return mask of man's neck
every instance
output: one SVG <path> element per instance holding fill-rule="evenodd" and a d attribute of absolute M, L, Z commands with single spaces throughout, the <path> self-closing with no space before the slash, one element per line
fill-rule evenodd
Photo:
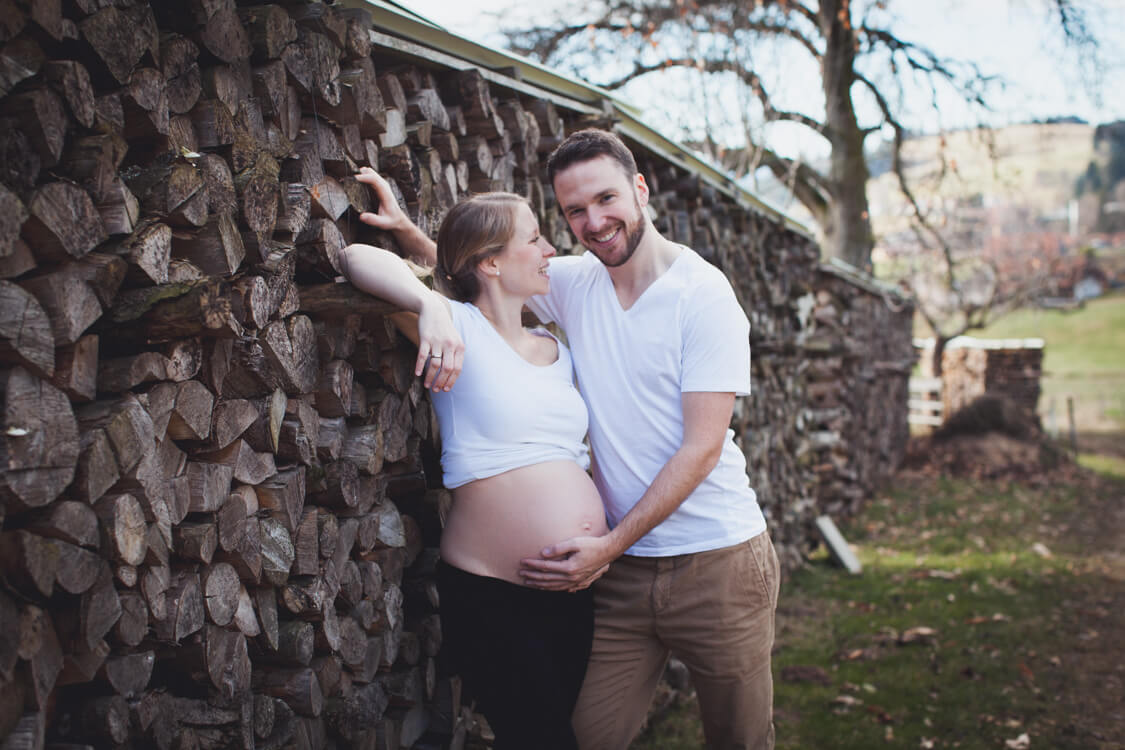
<path fill-rule="evenodd" d="M 629 309 L 644 292 L 651 285 L 665 273 L 683 250 L 682 246 L 665 238 L 650 224 L 645 232 L 645 236 L 629 261 L 620 266 L 607 268 L 619 301 L 624 309 Z"/>

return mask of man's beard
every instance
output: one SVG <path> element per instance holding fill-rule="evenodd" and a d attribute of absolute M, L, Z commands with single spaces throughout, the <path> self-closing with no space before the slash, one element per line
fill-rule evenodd
<path fill-rule="evenodd" d="M 641 207 L 634 195 L 634 204 L 636 209 L 637 221 L 634 227 L 630 229 L 629 225 L 625 224 L 624 229 L 626 236 L 625 252 L 620 258 L 611 262 L 601 255 L 597 250 L 587 247 L 606 267 L 618 267 L 627 263 L 635 252 L 644 235 L 646 227 Z"/>

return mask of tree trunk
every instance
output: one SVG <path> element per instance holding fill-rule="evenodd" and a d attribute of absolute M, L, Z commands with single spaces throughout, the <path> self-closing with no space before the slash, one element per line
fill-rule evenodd
<path fill-rule="evenodd" d="M 823 251 L 826 256 L 839 258 L 860 269 L 868 269 L 874 240 L 869 219 L 866 185 L 869 175 L 863 150 L 865 135 L 859 127 L 850 92 L 855 82 L 855 61 L 857 41 L 847 0 L 821 0 L 819 11 L 821 30 L 826 42 L 822 68 L 828 136 L 832 144 L 829 177 L 832 188 L 832 200 L 822 225 L 824 236 Z"/>
<path fill-rule="evenodd" d="M 937 378 L 942 378 L 943 374 L 943 364 L 944 352 L 948 343 L 952 337 L 945 336 L 935 333 L 934 342 L 934 348 L 932 353 L 931 366 L 932 377 Z"/>

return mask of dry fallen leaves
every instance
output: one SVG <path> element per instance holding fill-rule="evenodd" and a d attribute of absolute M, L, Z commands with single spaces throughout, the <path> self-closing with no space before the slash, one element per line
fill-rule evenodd
<path fill-rule="evenodd" d="M 882 707 L 876 704 L 872 704 L 865 707 L 865 710 L 874 717 L 882 724 L 887 725 L 892 724 L 894 720 L 892 716 Z"/>
<path fill-rule="evenodd" d="M 924 626 L 917 626 L 903 631 L 899 637 L 898 641 L 900 644 L 925 643 L 932 641 L 937 635 L 938 631 L 932 628 Z"/>
<path fill-rule="evenodd" d="M 826 671 L 821 667 L 813 665 L 792 665 L 782 668 L 780 676 L 782 681 L 790 683 L 816 683 L 826 686 L 831 684 L 831 679 Z"/>
<path fill-rule="evenodd" d="M 1023 733 L 1016 738 L 1009 740 L 1005 740 L 1005 747 L 1009 750 L 1027 750 L 1030 746 L 1030 738 L 1027 733 Z"/>
<path fill-rule="evenodd" d="M 965 620 L 965 623 L 973 625 L 989 622 L 1010 622 L 1012 618 L 1002 613 L 995 613 L 990 616 L 977 616 L 971 617 Z"/>
<path fill-rule="evenodd" d="M 926 570 L 917 570 L 912 572 L 912 577 L 917 578 L 928 578 L 944 580 L 953 580 L 958 578 L 961 574 L 961 570 L 956 570 L 950 571 L 938 569 L 930 569 Z"/>

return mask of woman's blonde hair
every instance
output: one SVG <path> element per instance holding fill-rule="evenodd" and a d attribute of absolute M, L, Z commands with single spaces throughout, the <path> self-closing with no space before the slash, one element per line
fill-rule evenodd
<path fill-rule="evenodd" d="M 437 262 L 435 277 L 440 290 L 450 298 L 463 302 L 472 302 L 480 295 L 481 287 L 476 271 L 480 262 L 501 252 L 513 236 L 515 229 L 517 206 L 529 204 L 524 198 L 515 194 L 503 192 L 487 192 L 466 198 L 452 208 L 442 223 L 437 236 Z"/>

